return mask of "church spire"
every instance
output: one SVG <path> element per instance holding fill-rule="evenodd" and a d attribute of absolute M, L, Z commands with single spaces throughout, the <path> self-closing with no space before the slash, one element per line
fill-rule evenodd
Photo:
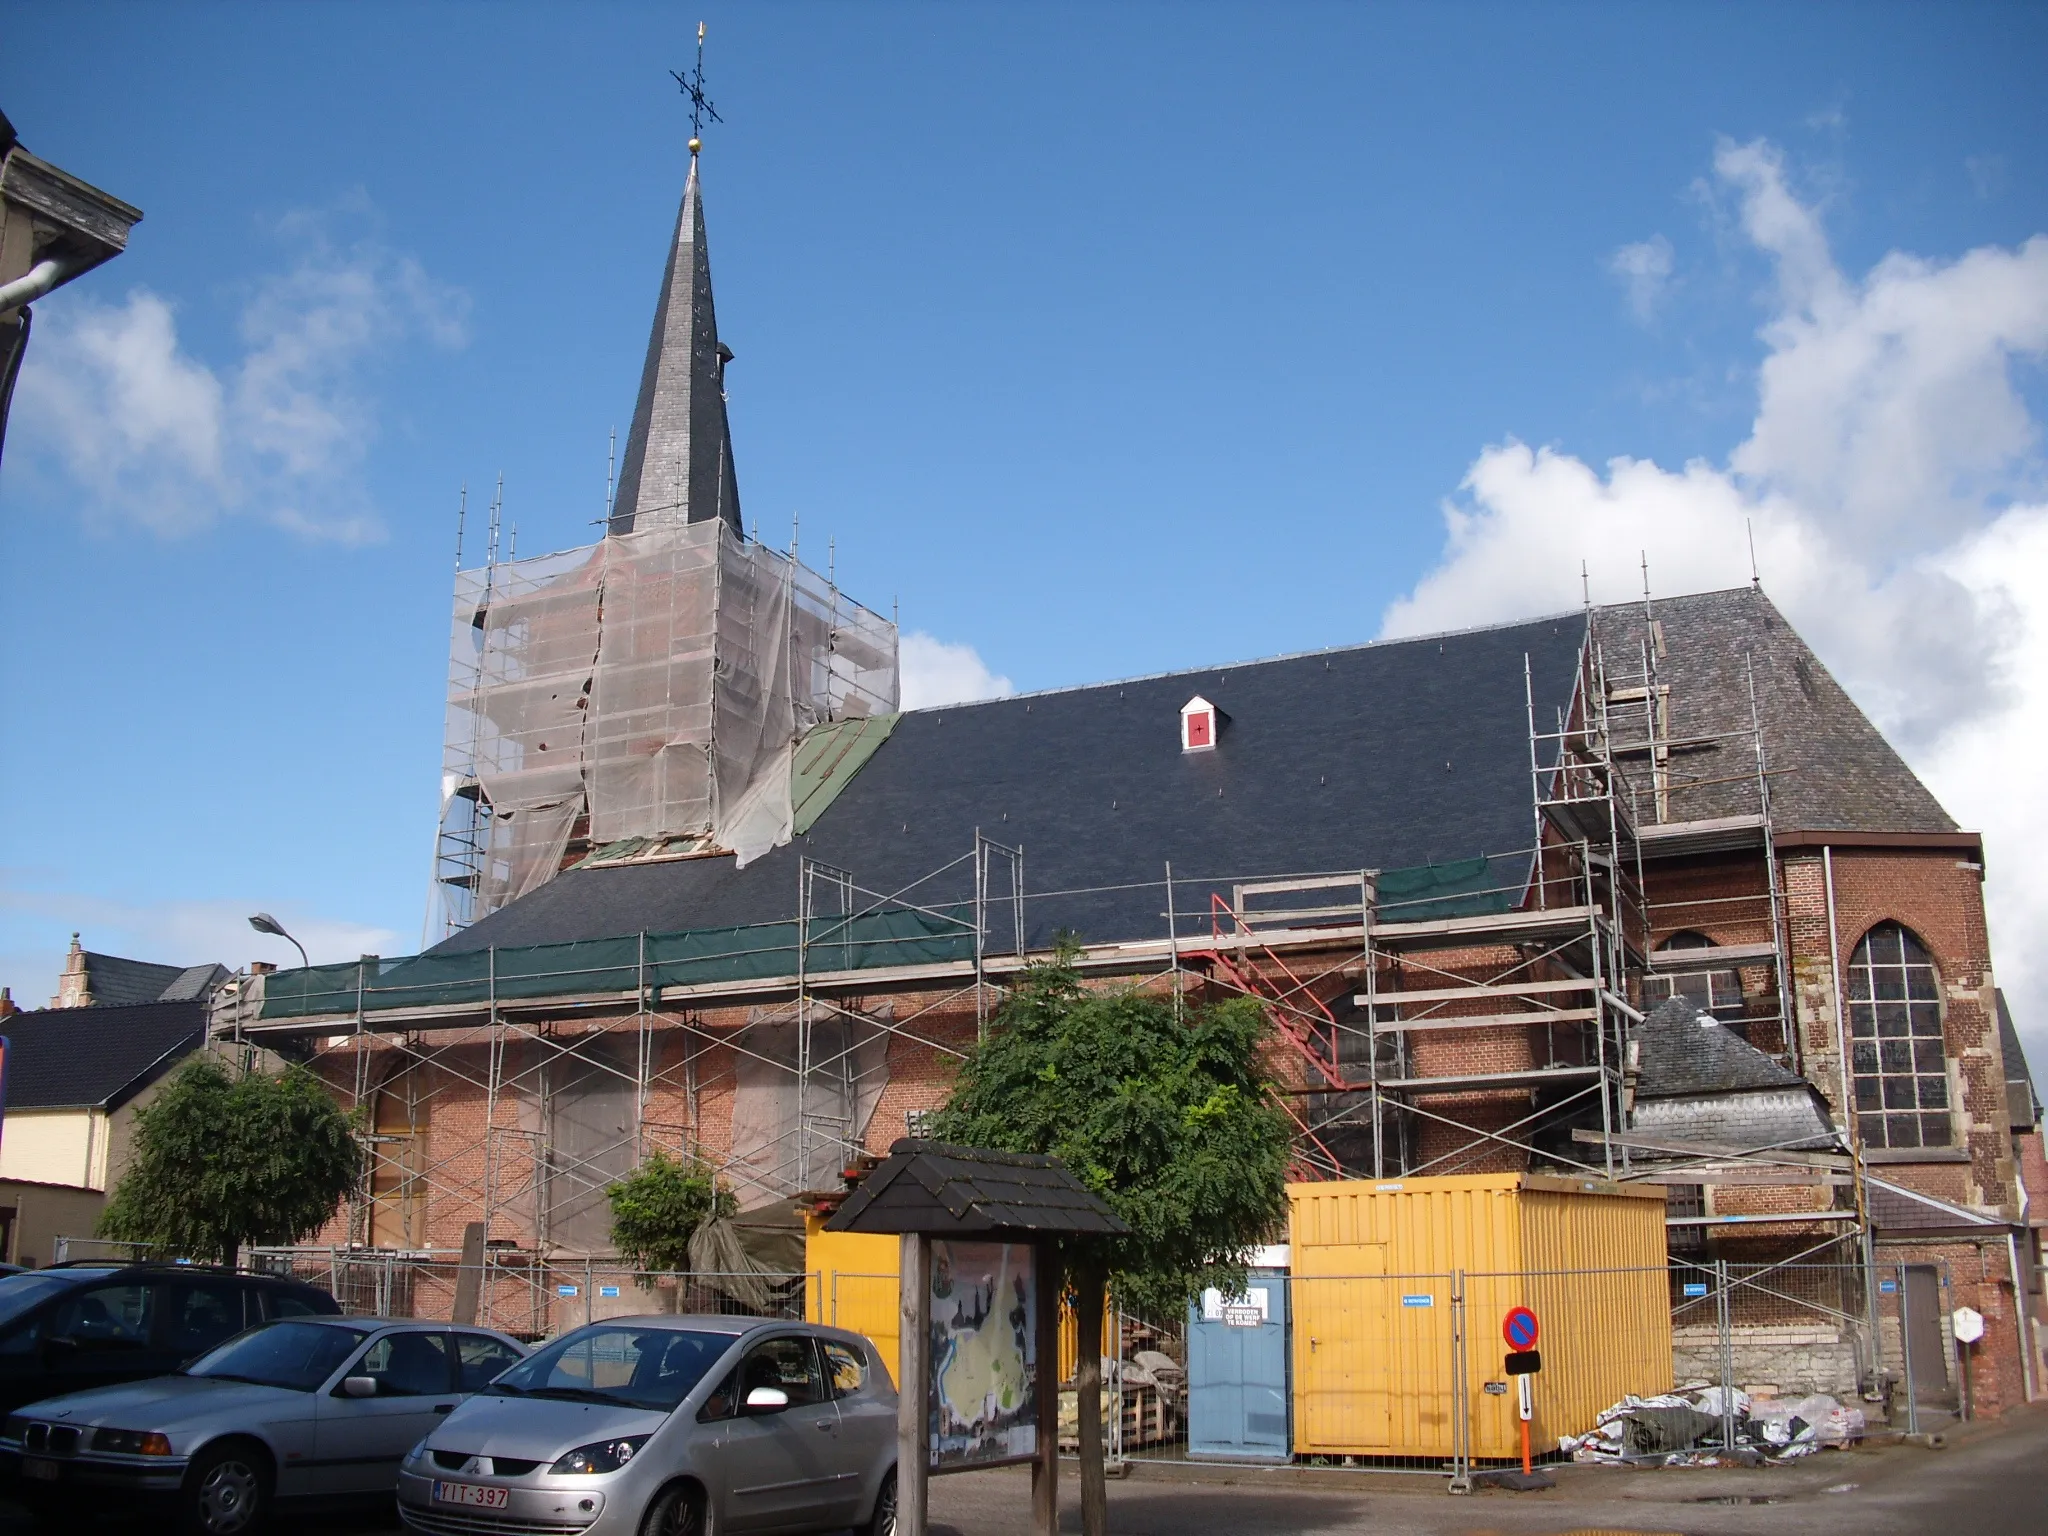
<path fill-rule="evenodd" d="M 742 531 L 724 392 L 724 369 L 733 354 L 718 341 L 696 151 L 693 138 L 690 168 L 655 316 L 609 524 L 609 532 L 622 533 L 666 524 L 724 519 L 736 533 Z"/>

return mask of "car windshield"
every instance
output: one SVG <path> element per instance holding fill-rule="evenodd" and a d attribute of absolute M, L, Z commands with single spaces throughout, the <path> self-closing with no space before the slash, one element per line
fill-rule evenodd
<path fill-rule="evenodd" d="M 9 1323 L 48 1297 L 104 1272 L 63 1269 L 44 1271 L 32 1271 L 0 1277 L 0 1326 Z"/>
<path fill-rule="evenodd" d="M 367 1329 L 280 1320 L 246 1331 L 193 1362 L 185 1371 L 187 1375 L 247 1382 L 306 1392 L 315 1391 L 367 1336 Z"/>
<path fill-rule="evenodd" d="M 549 1397 L 666 1411 L 673 1410 L 735 1342 L 731 1333 L 624 1325 L 597 1324 L 583 1328 L 542 1349 L 498 1377 L 485 1391 L 495 1395 Z"/>

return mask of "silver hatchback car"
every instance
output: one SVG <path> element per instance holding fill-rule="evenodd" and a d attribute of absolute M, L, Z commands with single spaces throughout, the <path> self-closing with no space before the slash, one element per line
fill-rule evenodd
<path fill-rule="evenodd" d="M 199 1536 L 240 1536 L 262 1524 L 276 1501 L 391 1496 L 401 1458 L 410 1446 L 473 1392 L 525 1355 L 524 1347 L 509 1337 L 480 1328 L 392 1319 L 322 1316 L 271 1321 L 234 1337 L 171 1375 L 34 1402 L 0 1425 L 0 1455 L 19 1457 L 19 1494 L 33 1507 L 56 1518 L 131 1501 L 154 1507 Z"/>
<path fill-rule="evenodd" d="M 866 1536 L 893 1536 L 896 1517 L 896 1394 L 875 1348 L 858 1333 L 796 1323 L 713 1316 L 645 1316 L 595 1322 L 539 1349 L 449 1415 L 417 1445 L 399 1470 L 399 1509 L 409 1528 L 439 1536 L 548 1532 L 571 1536 L 703 1536 L 707 1533 L 827 1531 L 855 1527 Z"/>

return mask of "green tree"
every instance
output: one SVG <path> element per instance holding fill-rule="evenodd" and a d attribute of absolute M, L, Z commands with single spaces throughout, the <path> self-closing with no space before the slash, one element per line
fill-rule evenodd
<path fill-rule="evenodd" d="M 97 1223 L 99 1235 L 119 1241 L 160 1245 L 192 1258 L 230 1262 L 244 1244 L 286 1244 L 304 1240 L 326 1223 L 342 1200 L 358 1187 L 363 1157 L 353 1122 L 310 1070 L 294 1064 L 276 1077 L 254 1071 L 237 1076 L 217 1057 L 203 1052 L 190 1057 L 135 1119 L 134 1156 Z"/>
<path fill-rule="evenodd" d="M 679 1161 L 658 1150 L 628 1176 L 606 1187 L 611 1210 L 611 1237 L 616 1250 L 639 1270 L 686 1271 L 690 1269 L 689 1243 L 692 1235 L 708 1220 L 737 1213 L 736 1197 L 718 1184 L 712 1170 L 699 1160 Z"/>
<path fill-rule="evenodd" d="M 1285 1217 L 1289 1122 L 1276 1103 L 1259 1052 L 1270 1026 L 1260 1005 L 1247 998 L 1180 1010 L 1173 999 L 1137 990 L 1095 991 L 1082 986 L 1072 943 L 1061 942 L 1052 961 L 1029 968 L 961 1069 L 948 1104 L 934 1117 L 930 1135 L 957 1144 L 1056 1155 L 1131 1227 L 1130 1237 L 1072 1242 L 1064 1255 L 1078 1324 L 1080 1365 L 1077 1378 L 1084 1532 L 1099 1536 L 1107 1524 L 1099 1392 L 1104 1283 L 1113 1282 L 1126 1303 L 1156 1316 L 1177 1315 L 1205 1284 L 1241 1289 L 1251 1248 L 1277 1231 Z"/>

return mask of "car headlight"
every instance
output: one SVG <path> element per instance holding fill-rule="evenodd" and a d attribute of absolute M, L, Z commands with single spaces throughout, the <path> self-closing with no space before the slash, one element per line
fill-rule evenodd
<path fill-rule="evenodd" d="M 105 1428 L 101 1428 L 94 1433 L 92 1444 L 94 1450 L 122 1454 L 168 1457 L 173 1454 L 169 1437 L 164 1433 Z"/>
<path fill-rule="evenodd" d="M 424 1437 L 406 1453 L 405 1462 L 410 1463 L 416 1462 L 424 1458 L 428 1453 L 428 1437 Z"/>
<path fill-rule="evenodd" d="M 558 1459 L 548 1470 L 553 1474 L 602 1474 L 618 1470 L 630 1462 L 645 1444 L 649 1436 L 642 1435 L 604 1441 L 577 1448 Z"/>

